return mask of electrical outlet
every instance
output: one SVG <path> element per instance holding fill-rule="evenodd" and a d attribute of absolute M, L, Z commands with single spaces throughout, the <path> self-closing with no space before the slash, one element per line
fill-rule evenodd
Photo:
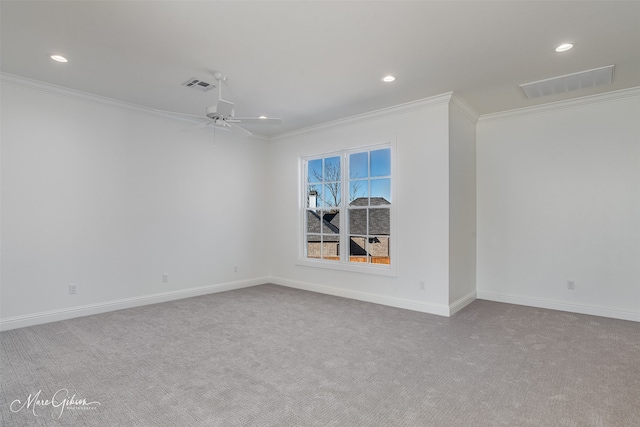
<path fill-rule="evenodd" d="M 419 284 L 420 290 L 424 291 L 425 289 L 426 291 L 425 283 L 424 281 L 420 281 Z"/>
<path fill-rule="evenodd" d="M 238 266 L 234 266 L 234 273 L 238 273 L 239 269 L 238 270 Z"/>
<path fill-rule="evenodd" d="M 70 284 L 69 287 L 69 294 L 72 295 L 78 294 L 77 293 L 77 285 L 75 284 Z"/>
<path fill-rule="evenodd" d="M 162 283 L 167 283 L 168 281 L 168 275 L 169 274 L 165 273 L 161 275 L 162 279 Z"/>
<path fill-rule="evenodd" d="M 567 281 L 567 289 L 570 290 L 575 290 L 575 282 L 573 281 Z"/>

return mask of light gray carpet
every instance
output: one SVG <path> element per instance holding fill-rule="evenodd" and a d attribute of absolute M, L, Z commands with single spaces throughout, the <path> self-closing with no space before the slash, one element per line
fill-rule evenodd
<path fill-rule="evenodd" d="M 640 324 L 630 322 L 477 300 L 451 319 L 271 285 L 265 285 L 4 332 L 0 335 L 1 355 L 1 406 L 3 426 L 323 426 L 640 426 Z M 45 404 L 12 412 L 9 405 L 15 400 L 25 401 L 40 390 L 40 400 L 49 399 L 62 388 L 76 395 L 57 420 L 61 408 Z"/>

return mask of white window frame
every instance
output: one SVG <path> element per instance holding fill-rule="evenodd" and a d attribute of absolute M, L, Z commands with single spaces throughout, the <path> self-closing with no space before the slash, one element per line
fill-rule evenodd
<path fill-rule="evenodd" d="M 397 217 L 396 209 L 397 203 L 397 195 L 395 189 L 397 179 L 396 174 L 395 160 L 396 156 L 395 143 L 391 142 L 362 146 L 338 151 L 326 152 L 299 158 L 299 168 L 300 174 L 299 179 L 300 195 L 299 202 L 300 220 L 298 237 L 299 245 L 299 256 L 296 264 L 303 266 L 389 276 L 397 276 L 397 250 L 398 246 Z M 390 245 L 389 252 L 390 264 L 357 263 L 349 261 L 349 239 L 347 223 L 347 217 L 349 193 L 349 158 L 350 154 L 379 150 L 389 148 L 391 159 L 390 163 L 391 171 L 390 177 L 391 181 L 391 204 L 383 206 L 390 208 Z M 326 260 L 307 257 L 307 226 L 306 221 L 308 197 L 307 180 L 308 172 L 307 163 L 314 160 L 340 156 L 341 183 L 342 182 L 340 210 L 340 248 L 347 248 L 340 251 L 340 260 Z"/>

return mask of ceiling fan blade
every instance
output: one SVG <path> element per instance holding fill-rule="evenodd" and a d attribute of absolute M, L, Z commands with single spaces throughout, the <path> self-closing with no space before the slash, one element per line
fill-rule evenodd
<path fill-rule="evenodd" d="M 206 120 L 208 118 L 201 115 L 197 115 L 173 111 L 156 109 L 152 109 L 154 112 L 168 115 L 174 117 L 180 117 L 190 119 L 194 119 L 198 121 Z"/>
<path fill-rule="evenodd" d="M 198 129 L 206 127 L 214 123 L 214 121 L 210 120 L 212 121 L 209 121 L 200 125 L 195 126 L 191 129 Z"/>
<path fill-rule="evenodd" d="M 268 118 L 248 117 L 234 117 L 233 121 L 236 121 L 247 124 L 260 124 L 279 125 L 283 124 L 281 118 Z"/>
<path fill-rule="evenodd" d="M 228 117 L 232 114 L 234 104 L 228 101 L 227 101 L 220 99 L 217 104 L 216 111 L 217 115 L 221 117 Z"/>
<path fill-rule="evenodd" d="M 181 129 L 180 132 L 193 132 L 193 131 L 207 127 L 215 123 L 213 122 L 215 121 L 207 121 L 207 122 L 184 129 Z"/>
<path fill-rule="evenodd" d="M 242 133 L 246 135 L 247 136 L 252 136 L 253 134 L 249 131 L 234 123 L 228 123 L 228 121 L 225 122 L 225 123 L 238 133 Z M 239 132 L 236 131 L 241 131 Z"/>

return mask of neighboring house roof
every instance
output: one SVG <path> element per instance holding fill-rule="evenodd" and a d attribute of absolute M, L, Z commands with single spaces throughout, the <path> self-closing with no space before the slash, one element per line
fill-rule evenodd
<path fill-rule="evenodd" d="M 339 234 L 340 218 L 340 212 L 335 212 L 324 210 L 307 210 L 307 233 L 317 234 L 321 233 L 328 234 Z M 369 230 L 370 235 L 390 235 L 390 214 L 388 209 L 368 209 L 370 219 Z M 366 211 L 363 210 L 361 215 L 357 214 L 352 215 L 350 219 L 351 230 L 354 230 L 355 234 L 366 234 Z M 374 197 L 370 198 L 362 197 L 354 200 L 349 204 L 352 206 L 378 206 L 391 204 L 387 200 L 381 197 Z M 314 241 L 314 236 L 310 235 L 308 241 Z"/>
<path fill-rule="evenodd" d="M 360 197 L 353 200 L 350 204 L 350 206 L 372 206 L 387 205 L 391 203 L 382 197 L 373 197 L 369 198 L 365 197 Z"/>
<path fill-rule="evenodd" d="M 340 214 L 338 213 L 333 213 L 325 211 L 320 211 L 307 210 L 307 233 L 321 233 L 322 231 L 326 234 L 328 233 L 339 234 Z M 324 229 L 321 231 L 321 223 Z M 321 219 L 321 213 L 323 214 Z"/>

